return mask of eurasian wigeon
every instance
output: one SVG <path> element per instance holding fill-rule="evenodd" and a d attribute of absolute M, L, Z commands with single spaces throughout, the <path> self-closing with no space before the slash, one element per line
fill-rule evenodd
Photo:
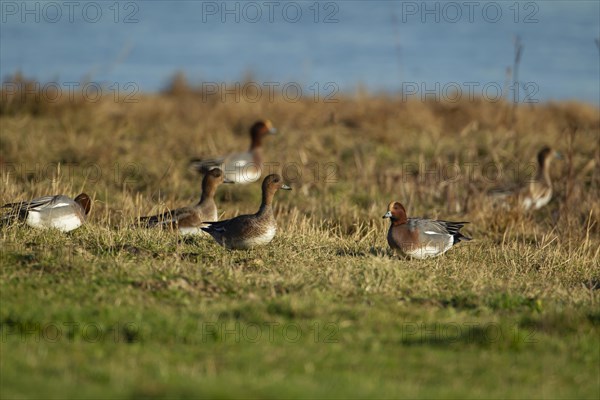
<path fill-rule="evenodd" d="M 538 153 L 537 157 L 538 169 L 535 178 L 526 184 L 518 187 L 497 189 L 492 189 L 489 193 L 495 200 L 500 201 L 506 206 L 512 205 L 526 211 L 530 209 L 536 210 L 548 204 L 552 197 L 553 192 L 552 183 L 550 177 L 550 169 L 551 161 L 555 158 L 561 158 L 560 153 L 548 147 L 544 147 Z"/>
<path fill-rule="evenodd" d="M 43 229 L 54 228 L 64 232 L 69 232 L 81 226 L 85 221 L 91 209 L 92 202 L 89 196 L 85 193 L 81 193 L 74 199 L 64 195 L 46 196 L 37 198 L 30 201 L 5 204 L 2 208 L 12 208 L 10 212 L 2 217 L 2 222 L 4 223 L 16 220 L 24 221 L 31 227 Z"/>
<path fill-rule="evenodd" d="M 162 214 L 140 218 L 140 225 L 147 227 L 154 227 L 159 226 L 163 228 L 169 228 L 176 229 L 183 235 L 204 233 L 199 229 L 203 226 L 203 221 L 214 221 L 218 220 L 218 212 L 216 204 L 214 200 L 214 196 L 218 187 L 222 183 L 234 183 L 226 179 L 223 173 L 220 169 L 216 168 L 209 171 L 207 171 L 202 181 L 202 192 L 200 200 L 196 205 L 168 211 Z"/>
<path fill-rule="evenodd" d="M 463 235 L 459 230 L 468 222 L 452 222 L 441 220 L 436 220 L 417 218 L 407 218 L 406 210 L 402 204 L 398 202 L 391 202 L 388 207 L 388 211 L 382 218 L 390 218 L 391 222 L 387 237 L 389 246 L 394 250 L 411 257 L 419 259 L 438 256 L 444 253 L 457 243 L 461 241 L 467 241 L 472 239 Z"/>
<path fill-rule="evenodd" d="M 283 183 L 282 177 L 276 174 L 271 174 L 265 178 L 262 184 L 262 200 L 261 205 L 257 213 L 250 215 L 241 215 L 232 219 L 215 222 L 207 222 L 208 227 L 200 228 L 211 235 L 217 243 L 229 249 L 248 249 L 253 247 L 267 244 L 272 241 L 276 233 L 277 227 L 272 208 L 272 202 L 276 191 L 280 189 L 287 190 L 291 190 L 291 188 Z"/>
<path fill-rule="evenodd" d="M 238 153 L 212 159 L 193 159 L 190 163 L 191 168 L 203 173 L 214 168 L 219 168 L 224 171 L 227 178 L 235 183 L 245 184 L 254 182 L 260 179 L 262 172 L 263 162 L 262 145 L 264 137 L 270 134 L 275 134 L 277 131 L 269 120 L 255 122 L 250 129 L 251 142 L 250 149 L 246 152 Z"/>

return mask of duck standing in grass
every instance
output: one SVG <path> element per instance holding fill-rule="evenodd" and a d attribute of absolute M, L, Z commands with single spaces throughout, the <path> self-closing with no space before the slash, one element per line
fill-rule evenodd
<path fill-rule="evenodd" d="M 392 249 L 408 256 L 419 259 L 438 256 L 444 253 L 457 243 L 461 241 L 468 241 L 472 238 L 465 237 L 459 230 L 468 222 L 452 222 L 441 220 L 436 220 L 417 218 L 407 218 L 406 210 L 402 204 L 398 202 L 391 202 L 388 207 L 388 211 L 382 218 L 390 218 L 391 222 L 387 237 L 388 243 Z"/>
<path fill-rule="evenodd" d="M 226 177 L 220 169 L 217 168 L 207 171 L 202 181 L 202 192 L 200 200 L 195 206 L 184 207 L 166 212 L 162 214 L 140 218 L 140 225 L 147 227 L 158 227 L 176 229 L 182 234 L 204 234 L 200 229 L 203 225 L 203 221 L 209 220 L 216 221 L 218 218 L 218 212 L 216 204 L 214 200 L 214 196 L 218 187 L 222 183 L 234 183 L 224 178 Z"/>
<path fill-rule="evenodd" d="M 536 210 L 541 208 L 549 203 L 552 197 L 553 193 L 552 183 L 550 177 L 550 168 L 551 162 L 554 158 L 561 159 L 560 154 L 548 147 L 544 147 L 538 153 L 537 157 L 538 169 L 535 178 L 528 183 L 519 187 L 514 188 L 492 189 L 489 193 L 495 200 L 500 201 L 506 206 L 512 205 L 525 211 L 532 209 Z"/>
<path fill-rule="evenodd" d="M 64 232 L 68 232 L 78 228 L 84 223 L 91 209 L 92 202 L 89 196 L 85 193 L 81 193 L 74 199 L 64 195 L 46 196 L 37 198 L 27 202 L 19 202 L 6 204 L 1 208 L 11 208 L 10 212 L 1 218 L 2 225 L 18 220 L 25 221 L 27 225 L 36 228 L 43 229 L 54 228 Z"/>
<path fill-rule="evenodd" d="M 227 156 L 210 159 L 193 159 L 190 163 L 191 168 L 203 173 L 214 168 L 219 168 L 224 171 L 227 177 L 235 183 L 244 184 L 251 183 L 259 180 L 262 174 L 263 160 L 262 144 L 264 137 L 270 134 L 275 134 L 277 131 L 269 120 L 264 120 L 254 123 L 250 129 L 251 144 L 250 149 L 246 152 L 231 154 Z"/>
<path fill-rule="evenodd" d="M 272 208 L 272 202 L 276 191 L 280 189 L 287 190 L 291 190 L 291 188 L 283 183 L 282 177 L 277 174 L 273 174 L 266 177 L 262 184 L 262 200 L 261 205 L 257 213 L 250 215 L 241 215 L 232 219 L 215 222 L 205 222 L 208 226 L 201 229 L 210 234 L 215 240 L 219 244 L 229 249 L 249 249 L 256 246 L 265 245 L 271 242 L 275 235 L 277 227 Z"/>

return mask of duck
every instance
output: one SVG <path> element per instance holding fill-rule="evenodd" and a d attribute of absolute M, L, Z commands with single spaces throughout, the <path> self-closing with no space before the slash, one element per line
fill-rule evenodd
<path fill-rule="evenodd" d="M 387 237 L 388 243 L 391 249 L 403 255 L 418 259 L 422 259 L 439 256 L 447 251 L 456 244 L 462 241 L 470 241 L 472 239 L 463 235 L 460 230 L 467 222 L 454 222 L 442 220 L 436 220 L 421 218 L 408 218 L 405 208 L 400 202 L 394 201 L 389 204 L 388 209 L 383 218 L 389 218 L 391 222 Z"/>
<path fill-rule="evenodd" d="M 224 174 L 219 168 L 215 168 L 206 172 L 202 181 L 202 192 L 199 202 L 195 205 L 171 210 L 161 214 L 150 216 L 140 217 L 138 225 L 148 228 L 157 227 L 176 229 L 180 233 L 184 235 L 206 234 L 200 229 L 203 225 L 203 221 L 209 220 L 216 221 L 218 218 L 218 210 L 214 198 L 217 188 L 223 183 L 234 183 L 226 178 Z"/>
<path fill-rule="evenodd" d="M 90 197 L 85 193 L 81 193 L 73 199 L 65 195 L 52 195 L 36 198 L 30 201 L 25 201 L 5 204 L 1 208 L 9 208 L 12 210 L 2 217 L 2 224 L 13 222 L 16 220 L 23 221 L 28 225 L 34 228 L 41 229 L 46 229 L 53 228 L 63 232 L 69 232 L 78 228 L 83 225 L 91 209 L 92 201 Z"/>
<path fill-rule="evenodd" d="M 215 222 L 206 222 L 207 226 L 200 229 L 211 235 L 216 242 L 227 249 L 250 249 L 259 246 L 266 245 L 272 241 L 277 231 L 277 225 L 273 213 L 272 204 L 275 193 L 279 190 L 291 190 L 292 188 L 285 184 L 279 174 L 271 174 L 264 178 L 262 185 L 262 201 L 259 209 L 255 214 L 247 215 L 241 215 L 231 219 Z"/>
<path fill-rule="evenodd" d="M 248 151 L 215 158 L 195 158 L 190 161 L 190 167 L 194 170 L 203 173 L 214 168 L 219 168 L 224 171 L 228 179 L 237 184 L 246 184 L 258 181 L 262 175 L 263 159 L 262 145 L 264 138 L 268 135 L 276 134 L 277 130 L 272 124 L 270 120 L 261 120 L 254 123 L 250 129 L 251 144 Z"/>
<path fill-rule="evenodd" d="M 489 195 L 493 198 L 494 202 L 503 204 L 507 209 L 511 206 L 518 208 L 524 211 L 533 210 L 537 210 L 545 206 L 551 201 L 553 194 L 553 189 L 550 177 L 550 166 L 553 159 L 562 159 L 561 154 L 545 145 L 537 154 L 537 160 L 538 168 L 534 179 L 524 185 L 510 188 L 496 188 L 489 191 Z"/>

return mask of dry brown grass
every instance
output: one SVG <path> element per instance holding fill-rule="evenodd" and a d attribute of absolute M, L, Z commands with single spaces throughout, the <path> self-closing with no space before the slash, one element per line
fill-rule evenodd
<path fill-rule="evenodd" d="M 247 128 L 255 119 L 267 117 L 273 120 L 282 134 L 267 139 L 266 157 L 298 190 L 291 199 L 281 199 L 280 206 L 287 209 L 297 207 L 317 220 L 324 219 L 347 229 L 361 220 L 367 223 L 380 214 L 389 200 L 397 199 L 406 203 L 411 214 L 452 217 L 460 215 L 472 219 L 476 230 L 498 231 L 489 225 L 504 221 L 503 225 L 533 217 L 516 214 L 492 215 L 482 194 L 491 187 L 525 180 L 533 174 L 536 150 L 547 143 L 567 155 L 567 161 L 554 163 L 552 172 L 556 195 L 551 207 L 535 214 L 549 216 L 539 219 L 570 237 L 583 238 L 588 232 L 598 234 L 599 139 L 600 121 L 597 107 L 573 103 L 549 104 L 519 107 L 515 131 L 508 131 L 509 104 L 502 102 L 492 104 L 481 100 L 456 104 L 408 102 L 389 96 L 372 96 L 362 93 L 341 98 L 338 103 L 285 102 L 281 97 L 270 103 L 265 97 L 258 102 L 222 102 L 218 96 L 206 97 L 199 92 L 176 90 L 176 94 L 140 96 L 137 103 L 123 104 L 106 98 L 97 103 L 52 103 L 41 112 L 27 102 L 16 107 L 15 100 L 2 95 L 2 176 L 4 183 L 1 198 L 5 201 L 60 191 L 70 193 L 85 189 L 95 194 L 97 201 L 92 220 L 120 222 L 113 214 L 120 213 L 132 217 L 138 213 L 152 212 L 157 203 L 188 203 L 198 195 L 199 179 L 186 168 L 189 158 L 200 155 L 216 155 L 245 149 L 248 145 Z M 254 209 L 255 201 L 238 201 L 253 192 L 251 199 L 256 200 L 255 187 L 226 190 L 225 216 Z M 520 148 L 515 148 L 515 136 L 520 136 Z"/>

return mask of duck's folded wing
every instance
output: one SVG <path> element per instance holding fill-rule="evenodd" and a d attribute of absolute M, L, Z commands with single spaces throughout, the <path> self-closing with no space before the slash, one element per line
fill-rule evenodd
<path fill-rule="evenodd" d="M 206 226 L 201 228 L 203 230 L 207 232 L 223 232 L 227 231 L 227 227 L 231 220 L 224 220 L 222 221 L 216 221 L 212 222 L 208 221 L 203 221 L 203 225 L 207 225 Z"/>
<path fill-rule="evenodd" d="M 459 222 L 454 222 L 442 220 L 438 220 L 440 221 L 435 221 L 437 222 L 441 225 L 445 227 L 446 231 L 451 234 L 455 234 L 466 224 L 468 224 L 468 222 L 461 221 Z"/>
<path fill-rule="evenodd" d="M 139 223 L 141 226 L 150 227 L 160 226 L 164 228 L 170 227 L 174 227 L 183 219 L 190 216 L 193 212 L 191 209 L 183 208 L 169 211 L 159 214 L 152 216 L 142 217 L 139 219 Z"/>
<path fill-rule="evenodd" d="M 214 158 L 210 159 L 206 158 L 197 158 L 190 160 L 189 165 L 191 169 L 204 173 L 214 168 L 219 167 L 224 163 L 225 157 L 220 157 L 218 158 Z"/>
<path fill-rule="evenodd" d="M 140 217 L 137 224 L 131 225 L 134 226 L 138 226 L 150 228 L 150 227 L 154 227 L 162 223 L 164 216 L 165 218 L 165 213 L 160 215 L 148 216 Z"/>
<path fill-rule="evenodd" d="M 52 205 L 57 204 L 57 200 L 61 200 L 63 198 L 70 200 L 67 196 L 45 196 L 34 199 L 30 201 L 17 202 L 13 203 L 9 203 L 2 206 L 2 208 L 10 208 L 22 210 L 38 209 Z"/>
<path fill-rule="evenodd" d="M 442 220 L 418 219 L 414 219 L 413 224 L 417 225 L 419 230 L 424 233 L 433 235 L 437 234 L 446 235 L 453 235 L 459 234 L 460 229 L 469 222 L 454 222 Z"/>
<path fill-rule="evenodd" d="M 434 220 L 422 218 L 409 218 L 408 222 L 410 226 L 416 228 L 421 232 L 428 235 L 436 235 L 442 234 L 446 235 L 449 234 L 444 224 Z"/>
<path fill-rule="evenodd" d="M 211 167 L 218 167 L 223 165 L 226 167 L 243 167 L 254 162 L 254 155 L 250 152 L 243 152 L 241 153 L 237 153 L 231 154 L 225 157 L 211 159 L 197 160 L 193 160 L 194 165 L 206 166 Z"/>
<path fill-rule="evenodd" d="M 201 229 L 207 232 L 212 232 L 227 233 L 235 236 L 240 235 L 244 235 L 253 225 L 253 216 L 249 215 L 241 215 L 231 219 L 212 222 L 204 221 L 202 222 L 207 226 L 202 228 Z"/>
<path fill-rule="evenodd" d="M 35 199 L 35 203 L 29 205 L 29 209 L 32 210 L 55 209 L 67 207 L 67 208 L 80 207 L 75 201 L 67 196 L 61 195 L 57 195 L 55 196 L 47 196 L 43 198 Z M 48 197 L 50 199 L 48 202 Z"/>
<path fill-rule="evenodd" d="M 57 195 L 55 196 L 44 196 L 28 201 L 9 203 L 2 206 L 2 208 L 12 209 L 9 212 L 2 216 L 0 225 L 5 225 L 11 223 L 17 219 L 26 219 L 29 212 L 41 212 L 45 210 L 51 210 L 53 217 L 61 217 L 63 214 L 68 215 L 73 211 L 69 207 L 78 206 L 73 200 L 66 196 Z"/>

